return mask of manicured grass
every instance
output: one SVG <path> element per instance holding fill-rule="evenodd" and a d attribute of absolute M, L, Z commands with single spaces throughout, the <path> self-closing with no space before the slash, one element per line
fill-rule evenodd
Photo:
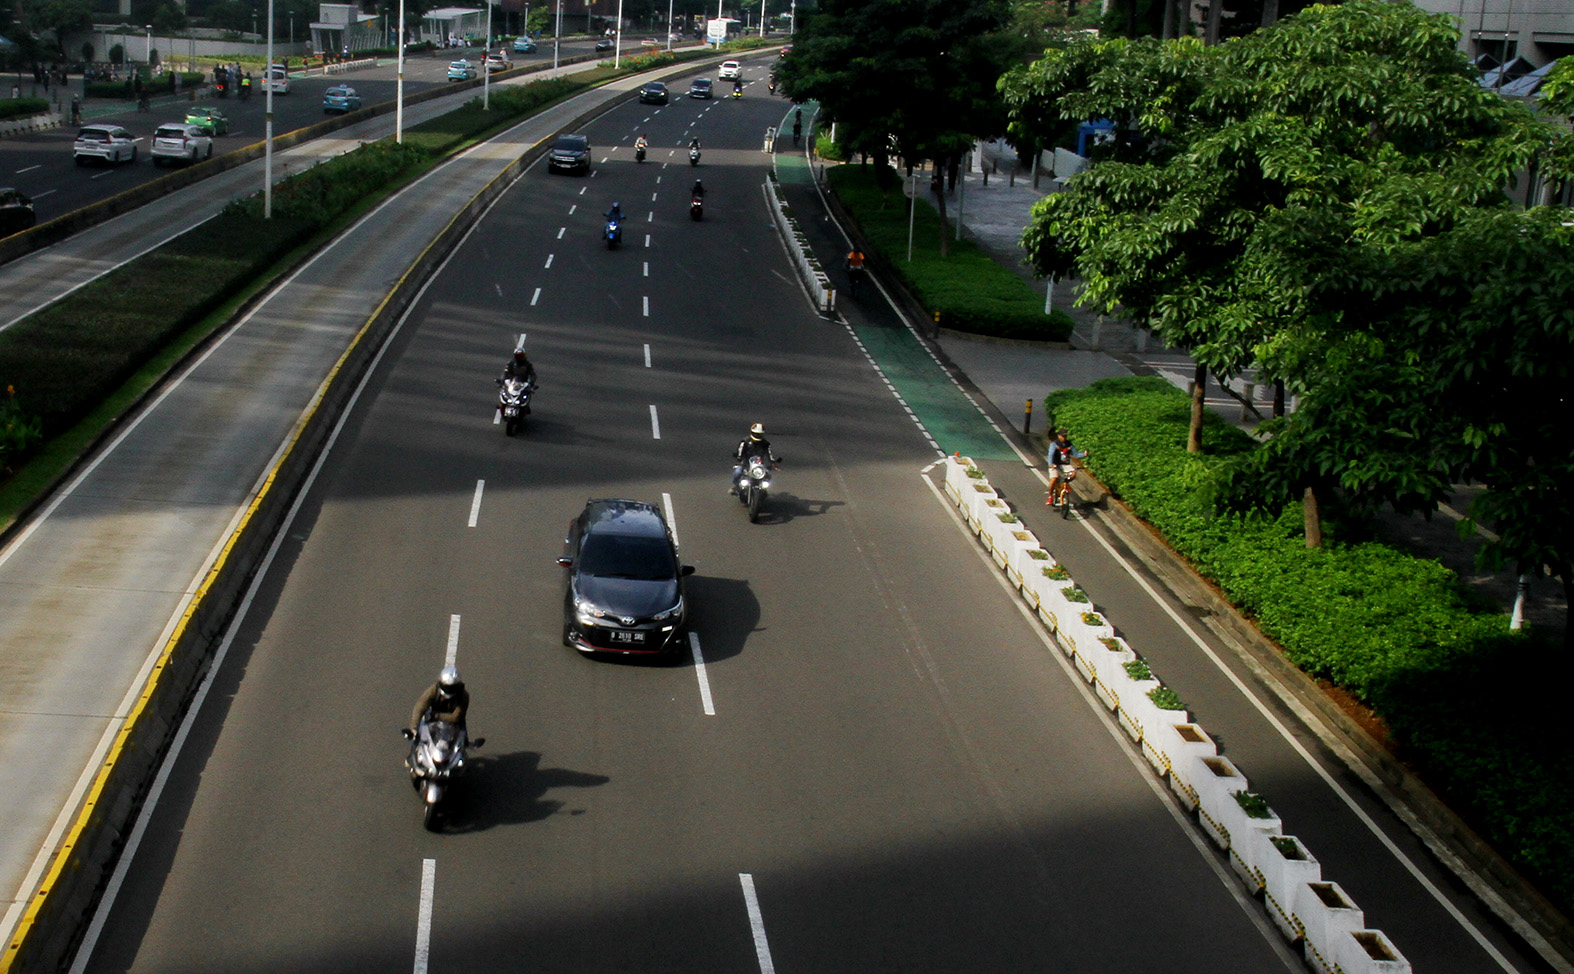
<path fill-rule="evenodd" d="M 939 214 L 927 201 L 921 201 L 914 214 L 913 257 L 908 261 L 909 210 L 899 177 L 891 170 L 889 185 L 880 185 L 873 165 L 848 164 L 827 169 L 829 186 L 876 250 L 930 314 L 938 312 L 940 326 L 984 335 L 1031 340 L 1066 341 L 1074 324 L 1065 312 L 1043 313 L 1044 298 L 1018 277 L 1000 265 L 969 240 L 950 241 L 948 256 L 941 257 L 939 243 L 941 228 Z"/>
<path fill-rule="evenodd" d="M 1252 439 L 1209 413 L 1204 428 L 1204 454 L 1185 453 L 1190 400 L 1162 379 L 1115 379 L 1045 397 L 1046 421 L 1069 428 L 1093 473 L 1260 625 L 1305 672 L 1351 692 L 1387 723 L 1402 756 L 1501 852 L 1528 873 L 1565 911 L 1574 905 L 1574 880 L 1564 867 L 1574 854 L 1568 809 L 1574 806 L 1574 756 L 1562 742 L 1558 722 L 1561 686 L 1538 686 L 1537 673 L 1550 650 L 1509 629 L 1503 613 L 1467 597 L 1456 575 L 1439 564 L 1371 541 L 1342 538 L 1339 524 L 1330 524 L 1322 549 L 1305 548 L 1300 507 L 1291 504 L 1274 516 L 1216 514 L 1210 502 L 1211 474 L 1218 465 L 1256 446 Z"/>

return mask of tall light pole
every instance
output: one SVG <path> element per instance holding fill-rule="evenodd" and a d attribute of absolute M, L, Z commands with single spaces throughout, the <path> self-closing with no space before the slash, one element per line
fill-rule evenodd
<path fill-rule="evenodd" d="M 145 60 L 148 65 L 151 76 L 152 61 L 151 63 L 151 33 L 152 25 L 146 25 L 146 49 Z"/>
<path fill-rule="evenodd" d="M 396 75 L 396 143 L 402 144 L 403 101 L 404 79 L 404 67 L 405 5 L 404 0 L 400 0 L 398 10 L 398 35 L 396 39 L 397 62 Z"/>
<path fill-rule="evenodd" d="M 559 59 L 559 50 L 562 28 L 562 19 L 563 15 L 562 4 L 562 0 L 558 0 L 557 7 L 556 26 L 554 32 L 553 44 L 554 46 L 553 69 L 553 78 L 558 77 Z"/>
<path fill-rule="evenodd" d="M 621 37 L 623 21 L 623 0 L 618 0 L 617 15 L 617 24 L 615 36 L 615 45 L 614 68 L 615 70 L 620 66 L 621 46 Z"/>
<path fill-rule="evenodd" d="M 492 12 L 493 4 L 492 0 L 487 0 L 487 7 L 486 46 L 483 51 L 483 111 L 489 110 L 489 89 L 491 68 L 490 67 L 490 46 L 492 42 Z"/>
<path fill-rule="evenodd" d="M 761 0 L 760 37 L 764 39 L 766 31 L 766 0 Z"/>
<path fill-rule="evenodd" d="M 673 0 L 669 0 L 669 8 L 666 26 L 667 41 L 666 48 L 670 52 L 672 48 L 673 20 Z"/>
<path fill-rule="evenodd" d="M 265 139 L 264 194 L 264 219 L 271 219 L 273 134 L 273 102 L 274 86 L 272 81 L 274 18 L 274 0 L 268 0 L 268 9 L 267 22 L 269 26 L 265 49 L 265 64 L 263 74 L 265 93 Z"/>

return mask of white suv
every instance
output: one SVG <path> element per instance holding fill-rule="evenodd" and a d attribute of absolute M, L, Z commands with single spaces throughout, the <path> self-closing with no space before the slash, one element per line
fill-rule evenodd
<path fill-rule="evenodd" d="M 120 126 L 109 124 L 84 125 L 80 130 L 73 147 L 74 158 L 77 165 L 85 165 L 88 159 L 97 159 L 113 165 L 126 160 L 136 162 L 139 139 Z"/>
<path fill-rule="evenodd" d="M 213 150 L 213 139 L 196 126 L 182 123 L 166 123 L 159 126 L 154 135 L 150 154 L 156 166 L 162 165 L 167 161 L 176 160 L 193 163 L 201 159 L 211 158 Z"/>
<path fill-rule="evenodd" d="M 719 70 L 719 78 L 723 80 L 735 80 L 741 78 L 741 62 L 734 60 L 729 60 L 722 63 Z"/>

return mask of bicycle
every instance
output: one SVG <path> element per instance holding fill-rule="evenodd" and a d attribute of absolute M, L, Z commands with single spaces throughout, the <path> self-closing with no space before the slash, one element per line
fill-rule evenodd
<path fill-rule="evenodd" d="M 1075 477 L 1079 465 L 1075 461 L 1064 465 L 1061 475 L 1054 480 L 1045 503 L 1053 509 L 1058 508 L 1063 519 L 1068 519 L 1074 503 L 1072 497 L 1071 482 Z"/>

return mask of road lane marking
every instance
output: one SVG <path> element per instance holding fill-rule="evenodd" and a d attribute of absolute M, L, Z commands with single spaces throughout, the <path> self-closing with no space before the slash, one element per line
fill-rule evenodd
<path fill-rule="evenodd" d="M 566 232 L 566 227 L 560 227 L 557 235 L 557 239 L 561 240 Z"/>
<path fill-rule="evenodd" d="M 460 614 L 451 614 L 445 656 L 445 667 L 455 666 L 456 662 L 461 619 Z"/>
<path fill-rule="evenodd" d="M 648 296 L 642 296 L 642 317 L 649 317 L 650 315 L 649 297 Z"/>
<path fill-rule="evenodd" d="M 503 297 L 500 285 L 495 283 L 494 287 L 497 294 L 501 299 L 502 295 Z"/>
<path fill-rule="evenodd" d="M 651 242 L 651 238 L 648 233 L 645 237 L 645 247 L 649 249 Z"/>
<path fill-rule="evenodd" d="M 33 198 L 35 201 L 58 191 L 54 189 L 44 191 L 34 194 Z M 161 244 L 155 246 L 161 246 Z"/>
<path fill-rule="evenodd" d="M 531 306 L 535 306 L 541 294 L 541 287 L 536 287 L 532 296 L 530 303 Z"/>
<path fill-rule="evenodd" d="M 774 966 L 770 953 L 752 874 L 740 873 L 739 877 L 744 897 L 761 974 L 774 974 Z"/>
<path fill-rule="evenodd" d="M 477 526 L 479 512 L 481 505 L 485 483 L 485 479 L 478 479 L 474 493 L 467 526 L 473 528 Z"/>
<path fill-rule="evenodd" d="M 649 408 L 653 438 L 658 440 L 661 438 L 656 405 L 652 404 Z"/>
<path fill-rule="evenodd" d="M 588 188 L 589 187 L 582 186 L 581 190 L 579 191 L 579 195 L 583 196 Z"/>
<path fill-rule="evenodd" d="M 711 691 L 706 672 L 704 660 L 699 639 L 696 633 L 689 631 L 688 636 L 701 696 L 704 713 L 708 716 L 716 716 Z"/>
<path fill-rule="evenodd" d="M 577 204 L 572 204 L 569 210 L 569 214 L 570 216 L 574 215 L 577 209 Z"/>
<path fill-rule="evenodd" d="M 652 192 L 651 202 L 656 202 L 658 194 L 656 192 Z"/>
<path fill-rule="evenodd" d="M 552 265 L 553 261 L 555 257 L 555 254 L 549 254 L 546 260 L 545 265 L 545 269 L 549 269 Z"/>
<path fill-rule="evenodd" d="M 430 954 L 430 930 L 435 888 L 435 859 L 423 859 L 421 883 L 419 897 L 418 922 L 414 961 L 413 974 L 427 974 Z"/>
<path fill-rule="evenodd" d="M 649 211 L 647 218 L 647 223 L 653 223 L 654 214 L 653 211 Z"/>
<path fill-rule="evenodd" d="M 644 346 L 644 364 L 646 368 L 651 368 L 651 355 L 650 346 L 647 342 Z"/>
<path fill-rule="evenodd" d="M 648 261 L 643 263 L 643 276 L 649 277 L 649 266 Z"/>
<path fill-rule="evenodd" d="M 658 175 L 655 180 L 655 184 L 659 185 L 662 179 L 663 178 L 659 175 Z"/>
<path fill-rule="evenodd" d="M 21 174 L 42 168 L 41 164 L 20 169 L 15 171 L 16 174 Z"/>

